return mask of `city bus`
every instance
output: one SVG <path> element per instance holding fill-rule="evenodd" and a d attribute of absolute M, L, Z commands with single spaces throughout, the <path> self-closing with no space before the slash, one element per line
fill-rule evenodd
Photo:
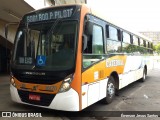
<path fill-rule="evenodd" d="M 113 23 L 95 13 L 86 5 L 75 4 L 75 5 L 52 6 L 52 7 L 42 9 L 33 11 L 24 15 L 22 19 L 19 23 L 15 38 L 15 39 L 11 63 L 11 72 L 10 87 L 11 99 L 15 102 L 40 107 L 58 110 L 69 111 L 80 111 L 100 100 L 104 102 L 102 103 L 108 104 L 112 102 L 117 92 L 124 87 L 137 80 L 145 81 L 147 73 L 152 67 L 153 63 L 151 58 L 153 51 L 153 45 L 151 40 L 139 34 L 132 32 Z"/>

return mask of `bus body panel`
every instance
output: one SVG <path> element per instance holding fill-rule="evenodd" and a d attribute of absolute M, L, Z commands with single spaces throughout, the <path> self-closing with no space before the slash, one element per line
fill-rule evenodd
<path fill-rule="evenodd" d="M 71 111 L 79 111 L 79 96 L 77 92 L 75 90 L 71 88 L 69 91 L 62 93 L 60 93 L 56 94 L 55 98 L 54 98 L 49 107 L 49 108 L 58 110 Z"/>
<path fill-rule="evenodd" d="M 12 101 L 19 103 L 23 103 L 22 102 L 18 94 L 17 88 L 15 88 L 11 83 L 10 85 L 10 93 Z"/>
<path fill-rule="evenodd" d="M 120 89 L 137 80 L 138 80 L 143 77 L 143 73 L 144 67 L 146 64 L 147 66 L 152 63 L 152 58 L 151 56 L 149 61 L 149 58 L 147 61 L 149 62 L 146 62 L 146 56 L 135 56 L 121 55 L 123 56 L 118 55 L 117 56 L 111 57 L 97 63 L 90 67 L 82 73 L 82 94 L 84 91 L 85 95 L 82 95 L 82 109 L 106 97 L 106 91 L 108 79 L 112 72 L 116 72 L 118 73 L 119 81 L 119 88 L 117 89 Z M 112 67 L 109 64 L 108 62 L 110 62 L 114 60 L 121 60 L 123 61 L 123 65 L 121 66 L 116 66 L 116 62 Z M 108 68 L 109 66 L 112 68 Z M 135 62 L 134 64 L 132 63 Z M 107 65 L 108 63 L 108 67 Z"/>
<path fill-rule="evenodd" d="M 83 109 L 89 106 L 102 99 L 106 97 L 106 91 L 107 93 L 106 88 L 108 80 L 108 78 L 107 78 L 103 80 L 102 80 L 92 83 L 85 85 L 82 86 L 82 109 Z"/>
<path fill-rule="evenodd" d="M 102 80 L 109 77 L 110 76 L 112 72 L 116 71 L 118 74 L 122 74 L 124 70 L 124 68 L 126 61 L 127 56 L 123 55 L 115 55 L 115 56 L 108 58 L 104 59 L 104 60 L 97 63 L 90 67 L 82 73 L 82 84 L 87 83 L 85 82 L 90 83 L 97 81 L 98 80 Z"/>

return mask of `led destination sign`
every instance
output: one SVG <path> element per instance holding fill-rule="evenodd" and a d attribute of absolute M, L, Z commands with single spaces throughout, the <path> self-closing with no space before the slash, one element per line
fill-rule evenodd
<path fill-rule="evenodd" d="M 42 21 L 55 19 L 66 18 L 71 17 L 73 13 L 73 8 L 65 8 L 67 9 L 57 10 L 52 9 L 48 11 L 43 12 L 45 11 L 35 14 L 28 15 L 24 18 L 26 18 L 26 22 L 28 23 Z"/>

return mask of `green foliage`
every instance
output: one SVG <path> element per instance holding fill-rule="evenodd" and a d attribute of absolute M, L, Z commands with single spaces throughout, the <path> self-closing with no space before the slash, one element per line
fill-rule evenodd
<path fill-rule="evenodd" d="M 140 52 L 142 54 L 143 54 L 147 53 L 147 49 L 146 49 L 142 47 L 137 46 L 129 44 L 121 49 L 123 50 L 121 51 L 129 53 Z"/>
<path fill-rule="evenodd" d="M 160 43 L 156 45 L 155 48 L 157 53 L 160 54 Z"/>
<path fill-rule="evenodd" d="M 153 45 L 153 51 L 156 51 L 156 45 Z"/>

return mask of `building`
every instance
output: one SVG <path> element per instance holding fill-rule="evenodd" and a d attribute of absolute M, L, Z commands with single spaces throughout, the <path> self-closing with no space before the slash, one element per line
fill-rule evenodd
<path fill-rule="evenodd" d="M 160 43 L 160 32 L 140 32 L 140 33 L 149 38 L 153 40 L 153 45 L 155 45 L 159 43 Z"/>
<path fill-rule="evenodd" d="M 0 0 L 0 74 L 9 73 L 10 69 L 10 61 L 13 45 L 16 31 L 17 27 L 18 24 L 14 25 L 12 25 L 8 26 L 8 37 L 5 36 L 5 26 L 9 23 L 15 22 L 19 22 L 22 16 L 26 13 L 32 10 L 35 10 L 32 7 L 25 2 L 21 0 L 15 0 L 11 1 L 5 0 Z M 17 6 L 18 4 L 18 8 Z"/>

